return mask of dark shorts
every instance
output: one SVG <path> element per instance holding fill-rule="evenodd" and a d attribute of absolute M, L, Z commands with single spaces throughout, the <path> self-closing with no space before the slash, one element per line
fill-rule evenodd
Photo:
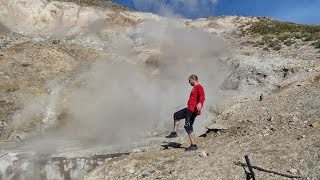
<path fill-rule="evenodd" d="M 183 109 L 182 109 L 174 113 L 174 121 L 176 122 L 182 120 L 180 119 L 185 119 L 185 125 L 184 127 L 187 133 L 190 134 L 193 132 L 193 126 L 195 119 L 197 116 L 197 114 L 193 112 L 186 108 L 185 108 Z"/>

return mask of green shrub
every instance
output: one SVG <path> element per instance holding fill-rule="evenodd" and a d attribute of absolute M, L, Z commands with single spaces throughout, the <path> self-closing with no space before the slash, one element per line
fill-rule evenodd
<path fill-rule="evenodd" d="M 263 50 L 265 51 L 269 51 L 269 48 L 268 47 L 264 47 Z"/>
<path fill-rule="evenodd" d="M 313 41 L 315 37 L 313 35 L 309 34 L 307 36 L 306 34 L 303 40 L 306 41 Z"/>
<path fill-rule="evenodd" d="M 284 33 L 280 33 L 278 36 L 278 39 L 283 42 L 284 41 L 288 39 L 293 37 L 294 35 L 294 33 L 288 32 L 282 32 Z"/>
<path fill-rule="evenodd" d="M 318 49 L 320 49 L 320 40 L 313 42 L 311 45 Z"/>
<path fill-rule="evenodd" d="M 268 42 L 272 41 L 275 37 L 274 35 L 266 35 L 262 37 L 262 40 L 266 42 Z"/>
<path fill-rule="evenodd" d="M 245 26 L 245 24 L 243 24 L 238 27 L 241 29 L 243 29 Z"/>
<path fill-rule="evenodd" d="M 300 32 L 295 32 L 294 34 L 293 32 L 293 37 L 297 39 L 302 39 L 304 35 Z"/>
<path fill-rule="evenodd" d="M 272 49 L 278 51 L 282 48 L 281 45 L 277 45 L 272 48 Z"/>
<path fill-rule="evenodd" d="M 281 45 L 281 42 L 278 40 L 273 40 L 275 41 L 270 41 L 268 44 L 269 47 L 272 48 L 276 46 Z"/>
<path fill-rule="evenodd" d="M 290 39 L 285 41 L 284 40 L 284 44 L 287 46 L 292 46 L 290 45 L 295 44 L 295 41 L 294 41 Z"/>

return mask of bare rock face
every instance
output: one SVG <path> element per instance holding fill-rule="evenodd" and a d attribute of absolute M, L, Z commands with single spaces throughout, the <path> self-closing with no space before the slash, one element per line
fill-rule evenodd
<path fill-rule="evenodd" d="M 15 0 L 13 1 L 2 1 L 0 7 L 1 11 L 0 16 L 0 21 L 4 22 L 7 27 L 14 28 L 14 30 L 24 34 L 36 33 L 44 33 L 54 31 L 69 31 L 69 29 L 74 28 L 74 29 L 70 31 L 77 31 L 77 29 L 82 27 L 87 26 L 98 19 L 102 19 L 106 18 L 107 12 L 97 10 L 92 8 L 86 7 L 81 7 L 74 3 L 62 3 L 58 1 L 46 2 L 48 1 L 42 0 L 29 1 L 23 0 Z M 13 24 L 17 22 L 24 22 L 17 26 Z M 8 17 L 12 22 L 7 21 Z"/>
<path fill-rule="evenodd" d="M 74 180 L 81 179 L 86 174 L 96 167 L 102 164 L 107 160 L 120 157 L 126 155 L 126 153 L 120 153 L 105 155 L 93 155 L 73 157 L 69 157 L 59 156 L 59 157 L 44 155 L 35 154 L 31 152 L 10 152 L 2 151 L 1 153 L 0 168 L 1 179 L 8 179 L 12 178 L 17 179 L 57 179 Z"/>

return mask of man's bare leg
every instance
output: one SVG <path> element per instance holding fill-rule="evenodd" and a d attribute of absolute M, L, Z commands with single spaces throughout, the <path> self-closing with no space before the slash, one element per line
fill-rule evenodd
<path fill-rule="evenodd" d="M 193 132 L 190 134 L 188 134 L 189 139 L 191 144 L 194 145 L 195 143 L 195 134 Z"/>
<path fill-rule="evenodd" d="M 185 151 L 193 151 L 198 150 L 198 148 L 196 144 L 195 143 L 195 135 L 193 132 L 189 134 L 188 135 L 191 145 L 187 148 L 186 147 Z"/>
<path fill-rule="evenodd" d="M 177 132 L 180 122 L 178 121 L 174 121 L 173 131 L 171 132 Z"/>
<path fill-rule="evenodd" d="M 180 122 L 178 121 L 174 121 L 173 129 L 171 133 L 170 134 L 165 137 L 167 138 L 176 138 L 177 136 L 177 132 Z"/>

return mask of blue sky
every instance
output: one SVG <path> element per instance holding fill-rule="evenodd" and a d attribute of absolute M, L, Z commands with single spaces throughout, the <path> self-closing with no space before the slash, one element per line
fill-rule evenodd
<path fill-rule="evenodd" d="M 238 15 L 249 16 L 253 15 L 260 16 L 264 16 L 279 20 L 307 24 L 320 24 L 320 0 L 112 0 L 112 1 L 140 11 L 150 12 L 162 15 L 169 11 L 170 12 L 183 17 L 193 19 L 202 17 L 224 15 Z"/>

